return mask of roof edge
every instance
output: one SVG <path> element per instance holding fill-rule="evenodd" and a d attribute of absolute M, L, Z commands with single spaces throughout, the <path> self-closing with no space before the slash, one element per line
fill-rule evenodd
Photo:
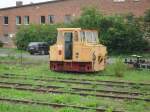
<path fill-rule="evenodd" d="M 50 1 L 40 2 L 39 3 L 27 4 L 19 6 L 14 6 L 2 8 L 0 8 L 0 11 L 5 10 L 13 9 L 18 8 L 26 7 L 30 6 L 39 5 L 50 3 L 55 3 L 59 2 L 70 1 L 68 0 L 54 0 Z"/>

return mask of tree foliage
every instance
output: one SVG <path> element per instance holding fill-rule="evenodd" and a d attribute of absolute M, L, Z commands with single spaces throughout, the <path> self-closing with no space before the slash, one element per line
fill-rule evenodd
<path fill-rule="evenodd" d="M 22 49 L 26 49 L 28 44 L 31 42 L 47 42 L 52 43 L 54 42 L 56 38 L 57 32 L 56 27 L 57 29 L 56 25 L 30 25 L 28 26 L 21 26 L 18 32 L 17 32 L 15 41 L 17 46 L 17 48 Z"/>
<path fill-rule="evenodd" d="M 150 9 L 149 9 L 145 12 L 144 21 L 146 22 L 150 22 Z"/>
<path fill-rule="evenodd" d="M 56 38 L 57 32 L 56 28 L 59 27 L 80 27 L 86 29 L 94 29 L 98 30 L 99 34 L 99 38 L 100 42 L 107 46 L 108 50 L 111 52 L 127 53 L 128 52 L 138 52 L 148 48 L 148 42 L 143 38 L 145 33 L 144 34 L 144 30 L 141 30 L 140 23 L 133 14 L 123 15 L 114 15 L 108 16 L 104 15 L 94 8 L 90 7 L 88 8 L 84 8 L 80 17 L 75 20 L 71 23 L 66 25 L 67 24 L 55 25 L 37 25 L 21 26 L 16 36 L 16 44 L 18 48 L 21 48 L 26 49 L 27 46 L 29 42 L 35 42 L 33 41 L 39 42 L 37 41 L 44 42 L 52 42 L 57 39 Z M 144 20 L 148 22 L 150 17 L 150 10 L 149 10 L 145 13 Z"/>
<path fill-rule="evenodd" d="M 147 47 L 147 42 L 141 37 L 143 37 L 143 33 L 131 14 L 125 17 L 126 16 L 117 15 L 109 16 L 105 16 L 103 15 L 94 8 L 87 8 L 83 10 L 83 11 L 80 18 L 78 18 L 74 23 L 73 21 L 72 26 L 77 27 L 79 27 L 89 29 L 97 29 L 99 32 L 99 38 L 102 43 L 107 46 L 109 51 L 118 52 L 125 52 L 141 51 Z"/>

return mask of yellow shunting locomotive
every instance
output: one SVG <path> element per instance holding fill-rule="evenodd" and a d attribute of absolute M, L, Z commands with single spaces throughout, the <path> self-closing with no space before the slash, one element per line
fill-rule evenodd
<path fill-rule="evenodd" d="M 58 28 L 57 43 L 52 46 L 50 46 L 50 52 L 49 50 L 50 57 L 49 55 L 50 61 L 50 69 L 54 71 L 59 71 L 59 72 L 63 71 L 78 72 L 93 72 L 100 71 L 105 69 L 106 62 L 107 48 L 103 45 L 99 43 L 98 36 L 98 32 L 95 30 L 83 30 L 80 28 Z"/>

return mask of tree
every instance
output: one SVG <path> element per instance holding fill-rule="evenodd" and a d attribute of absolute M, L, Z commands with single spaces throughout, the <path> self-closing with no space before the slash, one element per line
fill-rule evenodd
<path fill-rule="evenodd" d="M 79 18 L 75 21 L 72 24 L 73 27 L 79 27 L 89 29 L 94 29 L 98 30 L 99 34 L 99 38 L 101 42 L 102 43 L 107 46 L 108 50 L 111 52 L 117 52 L 121 53 L 126 52 L 132 52 L 141 51 L 145 48 L 147 47 L 147 42 L 141 37 L 143 37 L 143 33 L 137 23 L 135 22 L 134 17 L 134 16 L 130 14 L 128 17 L 126 17 L 119 15 L 105 16 L 103 15 L 98 11 L 94 8 L 85 8 L 82 12 L 81 17 Z"/>
<path fill-rule="evenodd" d="M 103 15 L 99 13 L 100 12 L 96 10 L 96 9 L 92 7 L 89 7 L 81 9 L 83 10 L 80 18 L 79 18 L 71 23 L 72 25 L 72 27 L 80 27 L 86 29 L 95 29 L 99 30 L 99 23 L 101 19 L 102 17 L 103 19 Z"/>
<path fill-rule="evenodd" d="M 16 43 L 18 49 L 23 49 L 25 50 L 30 42 L 47 42 L 52 43 L 56 40 L 57 30 L 56 31 L 57 26 L 55 25 L 30 25 L 28 26 L 21 26 L 19 30 L 16 35 L 15 43 Z"/>
<path fill-rule="evenodd" d="M 146 22 L 150 22 L 150 9 L 148 9 L 145 13 L 144 18 L 145 23 Z"/>

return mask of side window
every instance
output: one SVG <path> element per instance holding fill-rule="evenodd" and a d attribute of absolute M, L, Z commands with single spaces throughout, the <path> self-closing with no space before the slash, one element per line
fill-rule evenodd
<path fill-rule="evenodd" d="M 4 19 L 3 17 L 4 20 L 3 19 L 4 24 L 4 25 L 8 25 L 9 21 L 9 20 L 8 16 L 4 16 Z"/>
<path fill-rule="evenodd" d="M 24 16 L 24 24 L 27 25 L 29 24 L 29 16 Z"/>
<path fill-rule="evenodd" d="M 80 36 L 81 42 L 84 42 L 85 40 L 85 32 L 83 30 L 81 33 L 80 31 Z"/>
<path fill-rule="evenodd" d="M 78 41 L 78 32 L 76 30 L 74 33 L 74 41 Z"/>
<path fill-rule="evenodd" d="M 48 22 L 51 24 L 55 23 L 54 22 L 55 16 L 53 15 L 49 15 L 48 18 Z"/>
<path fill-rule="evenodd" d="M 21 23 L 21 16 L 16 16 L 16 25 L 20 25 Z"/>
<path fill-rule="evenodd" d="M 87 42 L 90 42 L 88 43 L 92 42 L 92 32 L 88 31 L 86 31 L 86 38 Z"/>
<path fill-rule="evenodd" d="M 98 36 L 97 32 L 89 31 L 87 31 L 86 34 L 86 38 L 87 42 L 92 43 L 97 43 Z"/>
<path fill-rule="evenodd" d="M 93 42 L 98 42 L 98 33 L 97 32 L 93 32 L 92 34 L 92 38 Z"/>
<path fill-rule="evenodd" d="M 45 24 L 46 23 L 45 16 L 41 16 L 40 21 L 41 24 Z"/>

